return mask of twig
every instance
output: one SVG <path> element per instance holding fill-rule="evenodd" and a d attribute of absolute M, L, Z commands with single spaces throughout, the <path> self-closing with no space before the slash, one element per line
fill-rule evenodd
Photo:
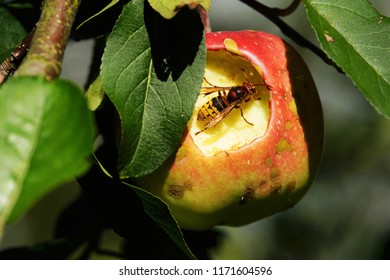
<path fill-rule="evenodd" d="M 41 16 L 37 24 L 35 34 L 32 40 L 28 54 L 19 68 L 15 73 L 15 76 L 30 75 L 36 76 L 41 75 L 45 76 L 48 80 L 58 77 L 61 71 L 63 54 L 66 46 L 76 13 L 80 4 L 81 0 L 44 0 L 42 7 Z"/>
<path fill-rule="evenodd" d="M 291 4 L 287 7 L 282 9 L 280 8 L 272 8 L 277 14 L 279 16 L 287 16 L 293 13 L 298 7 L 301 1 L 302 0 L 293 0 Z"/>
<path fill-rule="evenodd" d="M 343 72 L 321 49 L 308 40 L 282 20 L 280 19 L 278 10 L 276 10 L 258 2 L 255 0 L 238 0 L 249 6 L 263 15 L 278 26 L 282 33 L 291 39 L 296 43 L 301 46 L 307 48 L 319 57 L 326 63 L 334 67 L 338 72 L 343 73 Z"/>

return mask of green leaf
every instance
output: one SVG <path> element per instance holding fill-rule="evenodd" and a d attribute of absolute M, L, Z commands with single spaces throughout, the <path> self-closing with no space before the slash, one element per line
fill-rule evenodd
<path fill-rule="evenodd" d="M 121 0 L 113 0 L 108 4 L 101 10 L 97 13 L 85 20 L 81 23 L 78 25 L 76 29 L 78 29 L 83 25 L 96 17 L 103 13 L 107 10 L 111 8 L 119 2 Z"/>
<path fill-rule="evenodd" d="M 155 196 L 149 192 L 145 190 L 130 184 L 120 181 L 120 183 L 129 187 L 134 191 L 141 201 L 144 210 L 164 231 L 174 242 L 183 253 L 190 259 L 195 259 L 195 257 L 190 250 L 187 245 L 185 241 L 182 233 L 176 221 L 171 214 L 168 205 L 159 198 Z M 107 179 L 111 179 L 111 185 L 114 181 L 114 179 L 99 161 L 96 157 L 96 160 L 100 168 L 98 174 L 94 173 L 94 177 L 103 176 L 99 181 L 102 182 L 108 182 Z M 115 180 L 116 184 L 119 182 Z"/>
<path fill-rule="evenodd" d="M 166 20 L 159 15 L 145 2 L 141 0 L 133 0 L 125 8 L 108 40 L 106 48 L 103 56 L 101 73 L 104 89 L 118 111 L 121 119 L 122 133 L 119 151 L 119 160 L 118 167 L 121 178 L 142 176 L 151 172 L 163 163 L 176 148 L 179 143 L 181 134 L 191 115 L 199 92 L 203 77 L 206 50 L 203 38 L 203 26 L 197 12 L 184 8 L 173 20 Z M 144 24 L 144 15 L 147 25 Z"/>
<path fill-rule="evenodd" d="M 20 23 L 4 8 L 0 7 L 0 48 L 0 63 L 10 56 L 11 53 L 21 42 L 26 33 L 24 29 Z"/>
<path fill-rule="evenodd" d="M 167 19 L 170 19 L 174 17 L 180 9 L 181 8 L 187 5 L 188 6 L 193 9 L 199 5 L 202 6 L 207 12 L 210 8 L 211 4 L 211 0 L 148 0 L 150 4 L 153 8 L 155 10 L 162 16 Z"/>
<path fill-rule="evenodd" d="M 305 0 L 306 9 L 310 21 L 316 33 L 322 47 L 332 60 L 334 60 L 351 79 L 362 92 L 368 101 L 383 115 L 390 117 L 390 71 L 389 67 L 390 55 L 390 18 L 383 16 L 366 0 L 347 1 L 341 0 Z"/>
<path fill-rule="evenodd" d="M 99 75 L 89 86 L 86 92 L 86 97 L 88 108 L 92 111 L 94 111 L 100 108 L 103 102 L 105 96 L 105 92 L 102 85 L 101 77 Z"/>
<path fill-rule="evenodd" d="M 188 247 L 185 241 L 181 231 L 176 221 L 172 216 L 168 207 L 162 200 L 148 192 L 135 186 L 129 185 L 136 193 L 139 197 L 144 207 L 145 212 L 167 233 L 181 250 L 183 252 L 184 252 L 189 259 L 196 259 L 192 253 Z"/>
<path fill-rule="evenodd" d="M 86 171 L 89 166 L 88 156 L 92 151 L 94 136 L 94 128 L 91 114 L 88 109 L 81 89 L 73 83 L 62 80 L 57 80 L 49 82 L 41 78 L 23 77 L 25 78 L 12 78 L 0 88 L 0 156 L 1 160 L 0 177 L 0 230 L 7 220 L 12 221 L 21 215 L 39 199 L 55 187 L 70 180 Z"/>

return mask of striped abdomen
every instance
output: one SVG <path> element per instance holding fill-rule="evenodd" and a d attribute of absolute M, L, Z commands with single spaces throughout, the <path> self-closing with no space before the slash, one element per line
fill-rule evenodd
<path fill-rule="evenodd" d="M 213 119 L 225 109 L 229 106 L 229 103 L 224 96 L 220 95 L 215 97 L 214 97 L 202 106 L 199 110 L 197 120 L 201 121 L 206 120 L 211 120 Z"/>

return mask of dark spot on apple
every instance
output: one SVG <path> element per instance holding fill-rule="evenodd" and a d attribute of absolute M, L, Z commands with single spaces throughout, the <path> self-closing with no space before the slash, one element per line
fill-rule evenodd
<path fill-rule="evenodd" d="M 292 190 L 294 190 L 296 186 L 296 182 L 295 181 L 292 181 L 288 182 L 286 187 L 285 190 L 286 193 L 290 193 L 294 191 Z"/>
<path fill-rule="evenodd" d="M 177 184 L 171 185 L 169 186 L 168 191 L 169 195 L 176 199 L 179 199 L 183 197 L 185 192 L 186 191 L 191 189 L 191 184 L 187 182 L 183 184 L 185 185 L 175 185 Z"/>
<path fill-rule="evenodd" d="M 254 192 L 255 192 L 253 188 L 249 187 L 248 186 L 245 190 L 244 194 L 243 194 L 238 203 L 238 205 L 243 205 L 249 200 L 253 198 L 254 194 Z"/>
<path fill-rule="evenodd" d="M 272 168 L 270 174 L 270 179 L 273 180 L 277 179 L 280 175 L 280 170 L 277 168 Z"/>
<path fill-rule="evenodd" d="M 168 191 L 169 195 L 173 197 L 174 198 L 178 199 L 182 197 L 183 197 L 184 193 L 183 188 L 181 185 L 171 185 L 170 187 L 169 185 Z"/>
<path fill-rule="evenodd" d="M 273 195 L 279 193 L 279 192 L 282 188 L 282 185 L 280 184 L 273 184 L 271 187 L 270 194 Z"/>
<path fill-rule="evenodd" d="M 258 186 L 259 189 L 260 187 L 260 189 L 266 186 L 267 182 L 266 180 L 262 180 L 262 182 L 261 180 Z"/>

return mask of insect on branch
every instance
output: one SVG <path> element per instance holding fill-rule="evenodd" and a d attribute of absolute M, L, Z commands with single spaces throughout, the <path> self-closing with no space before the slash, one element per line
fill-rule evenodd
<path fill-rule="evenodd" d="M 9 57 L 8 57 L 1 63 L 0 68 L 0 84 L 7 80 L 8 77 L 14 73 L 19 66 L 26 55 L 28 51 L 33 37 L 35 32 L 35 28 L 33 28 L 31 32 L 25 36 L 25 37 L 19 46 L 14 49 Z"/>

